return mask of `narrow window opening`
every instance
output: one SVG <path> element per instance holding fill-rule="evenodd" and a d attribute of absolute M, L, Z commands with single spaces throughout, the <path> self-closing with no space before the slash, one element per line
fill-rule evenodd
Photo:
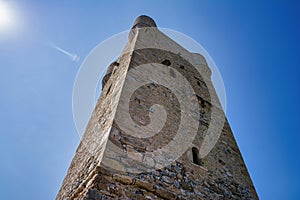
<path fill-rule="evenodd" d="M 181 64 L 180 69 L 184 69 L 186 68 L 182 65 Z"/>
<path fill-rule="evenodd" d="M 164 60 L 161 64 L 168 66 L 172 65 L 171 64 L 170 60 L 166 60 L 168 59 Z"/>
<path fill-rule="evenodd" d="M 192 147 L 193 161 L 194 164 L 198 165 L 202 165 L 201 159 L 199 157 L 199 151 L 196 147 Z"/>
<path fill-rule="evenodd" d="M 111 89 L 111 85 L 110 85 L 107 91 L 106 96 L 108 95 Z"/>

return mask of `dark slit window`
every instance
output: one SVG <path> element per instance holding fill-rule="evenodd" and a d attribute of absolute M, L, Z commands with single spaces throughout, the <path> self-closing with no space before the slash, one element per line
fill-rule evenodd
<path fill-rule="evenodd" d="M 201 161 L 199 157 L 199 151 L 196 147 L 192 147 L 193 162 L 194 164 L 201 165 Z"/>

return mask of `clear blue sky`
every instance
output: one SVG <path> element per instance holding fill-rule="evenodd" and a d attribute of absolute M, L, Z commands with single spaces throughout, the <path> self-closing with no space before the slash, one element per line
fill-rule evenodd
<path fill-rule="evenodd" d="M 147 14 L 154 18 L 159 26 L 179 31 L 191 37 L 204 46 L 216 63 L 222 75 L 227 92 L 227 116 L 257 191 L 261 199 L 300 199 L 300 164 L 299 160 L 300 146 L 299 112 L 300 92 L 299 86 L 300 62 L 300 8 L 295 1 L 190 1 L 113 1 L 70 1 L 12 1 L 20 19 L 20 27 L 11 34 L 0 35 L 0 181 L 1 199 L 51 200 L 55 198 L 79 142 L 72 116 L 72 90 L 76 74 L 82 61 L 73 63 L 69 58 L 45 44 L 52 42 L 84 58 L 99 43 L 112 35 L 130 28 L 135 18 L 141 14 Z"/>

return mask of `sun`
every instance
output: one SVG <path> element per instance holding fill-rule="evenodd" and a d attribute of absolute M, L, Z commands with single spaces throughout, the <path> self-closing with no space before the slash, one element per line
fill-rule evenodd
<path fill-rule="evenodd" d="M 4 2 L 0 0 L 0 30 L 9 28 L 13 26 L 13 22 L 14 22 L 12 13 L 10 8 L 7 3 Z"/>

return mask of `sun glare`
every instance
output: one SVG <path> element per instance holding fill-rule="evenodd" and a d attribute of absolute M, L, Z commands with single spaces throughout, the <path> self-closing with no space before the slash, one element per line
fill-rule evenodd
<path fill-rule="evenodd" d="M 0 1 L 0 30 L 10 28 L 13 24 L 13 18 L 12 13 L 10 9 L 10 8 L 7 3 Z"/>

